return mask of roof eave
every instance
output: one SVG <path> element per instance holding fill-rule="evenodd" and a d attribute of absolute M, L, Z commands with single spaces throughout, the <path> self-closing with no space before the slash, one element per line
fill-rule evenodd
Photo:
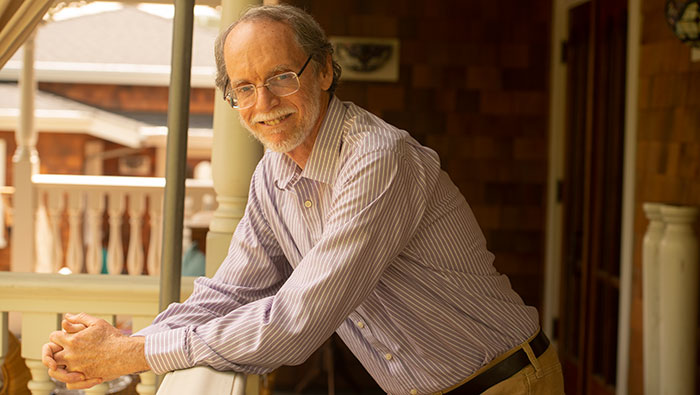
<path fill-rule="evenodd" d="M 45 62 L 37 61 L 35 65 L 35 79 L 40 82 L 81 83 L 154 86 L 170 86 L 170 66 L 160 65 L 101 64 L 62 62 Z M 199 88 L 213 88 L 215 68 L 211 67 L 200 67 L 194 66 L 192 70 L 191 79 L 191 86 Z M 0 80 L 17 81 L 23 65 L 18 61 L 9 61 L 0 71 Z"/>

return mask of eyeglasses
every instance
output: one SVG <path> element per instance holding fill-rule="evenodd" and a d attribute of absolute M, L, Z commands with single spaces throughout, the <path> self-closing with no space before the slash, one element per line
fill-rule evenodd
<path fill-rule="evenodd" d="M 310 55 L 298 73 L 292 72 L 287 72 L 276 75 L 267 79 L 263 85 L 259 86 L 252 84 L 247 84 L 233 88 L 224 94 L 224 98 L 232 108 L 241 109 L 245 109 L 254 105 L 257 100 L 257 92 L 258 88 L 266 87 L 271 93 L 278 97 L 282 97 L 291 95 L 295 93 L 299 90 L 300 86 L 299 78 L 311 60 L 312 55 Z M 231 85 L 229 80 L 227 86 Z"/>

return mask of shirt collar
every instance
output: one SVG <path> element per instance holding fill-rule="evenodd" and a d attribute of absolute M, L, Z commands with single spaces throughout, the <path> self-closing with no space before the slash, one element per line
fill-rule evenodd
<path fill-rule="evenodd" d="M 277 167 L 279 171 L 275 178 L 275 183 L 278 188 L 285 189 L 302 177 L 329 184 L 334 181 L 336 174 L 336 169 L 342 141 L 342 126 L 346 109 L 342 102 L 337 97 L 332 96 L 311 153 L 305 167 L 302 172 L 291 158 L 284 154 L 277 153 Z"/>

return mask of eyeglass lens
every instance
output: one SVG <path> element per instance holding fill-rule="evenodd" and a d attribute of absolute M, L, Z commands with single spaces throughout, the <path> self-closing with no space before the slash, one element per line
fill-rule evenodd
<path fill-rule="evenodd" d="M 293 72 L 287 72 L 272 77 L 267 80 L 263 86 L 267 88 L 271 93 L 279 97 L 290 95 L 296 92 L 300 87 L 297 75 Z M 231 93 L 234 107 L 245 108 L 253 105 L 257 98 L 257 88 L 252 84 L 242 86 L 240 87 L 234 88 Z"/>

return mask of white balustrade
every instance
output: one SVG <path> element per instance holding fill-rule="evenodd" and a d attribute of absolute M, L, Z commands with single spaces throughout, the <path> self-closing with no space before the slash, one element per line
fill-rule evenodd
<path fill-rule="evenodd" d="M 643 344 L 644 366 L 644 394 L 649 395 L 660 395 L 659 369 L 659 315 L 660 311 L 659 282 L 659 276 L 660 272 L 658 255 L 659 245 L 664 233 L 664 224 L 662 219 L 661 210 L 662 205 L 657 203 L 644 203 L 643 208 L 649 222 L 643 241 L 642 264 L 643 300 Z"/>
<path fill-rule="evenodd" d="M 88 223 L 86 263 L 86 272 L 92 274 L 101 274 L 103 257 L 102 252 L 102 230 L 101 226 L 103 213 L 105 208 L 105 191 L 91 190 L 87 192 L 87 205 L 86 214 Z"/>
<path fill-rule="evenodd" d="M 51 272 L 57 272 L 64 264 L 74 273 L 101 274 L 103 263 L 103 220 L 106 214 L 108 223 L 107 266 L 109 274 L 122 274 L 125 266 L 129 275 L 141 275 L 145 266 L 149 275 L 159 274 L 161 256 L 163 193 L 165 182 L 163 178 L 93 176 L 41 175 L 32 176 L 32 184 L 36 190 L 38 205 L 38 218 L 45 209 L 48 219 L 48 231 L 37 237 L 37 251 L 50 250 Z M 213 183 L 208 180 L 186 180 L 186 192 L 189 203 L 185 219 L 202 209 L 215 209 Z M 122 240 L 122 230 L 127 214 L 129 231 L 128 240 Z M 144 246 L 144 228 L 150 229 L 148 241 Z M 86 221 L 85 232 L 82 236 L 83 222 Z M 68 220 L 67 228 L 64 222 L 66 215 Z M 41 232 L 42 226 L 37 226 L 37 230 Z M 128 247 L 125 254 L 125 242 Z M 22 221 L 22 217 L 15 220 Z"/>
<path fill-rule="evenodd" d="M 675 395 L 690 395 L 695 393 L 697 339 L 696 335 L 698 324 L 698 241 L 692 227 L 698 214 L 698 209 L 694 207 L 677 207 L 663 205 L 660 210 L 665 226 L 663 237 L 659 245 L 660 281 L 660 349 L 659 357 L 660 373 L 660 386 L 662 394 Z"/>
<path fill-rule="evenodd" d="M 129 196 L 129 217 L 130 227 L 129 244 L 127 258 L 127 270 L 129 274 L 138 275 L 142 273 L 144 268 L 144 254 L 142 238 L 142 229 L 143 217 L 145 210 L 145 193 L 134 193 Z"/>
<path fill-rule="evenodd" d="M 160 192 L 156 193 L 151 193 L 149 196 L 149 212 L 151 228 L 149 246 L 147 260 L 147 267 L 149 275 L 159 275 L 160 271 L 160 266 L 162 242 L 162 221 L 163 199 L 163 194 Z"/>
<path fill-rule="evenodd" d="M 61 241 L 61 228 L 64 198 L 62 191 L 51 191 L 46 198 L 47 202 L 47 212 L 51 228 L 51 238 L 52 242 L 51 246 L 53 270 L 56 273 L 63 265 L 63 249 Z"/>
<path fill-rule="evenodd" d="M 81 231 L 84 206 L 84 194 L 80 191 L 76 190 L 68 191 L 68 203 L 67 207 L 69 226 L 69 236 L 66 257 L 66 265 L 73 273 L 80 273 L 82 269 L 84 261 L 83 246 Z"/>
<path fill-rule="evenodd" d="M 108 194 L 108 209 L 110 236 L 107 251 L 107 268 L 109 274 L 122 274 L 124 266 L 124 262 L 123 245 L 121 235 L 122 218 L 125 207 L 125 193 L 122 191 L 110 191 Z"/>
<path fill-rule="evenodd" d="M 0 329 L 7 328 L 7 312 L 21 312 L 22 319 L 21 334 L 22 355 L 33 377 L 28 386 L 33 395 L 49 395 L 55 387 L 48 375 L 48 370 L 41 362 L 41 349 L 51 332 L 60 328 L 60 316 L 66 312 L 85 312 L 113 323 L 115 315 L 124 315 L 131 316 L 133 330 L 137 331 L 149 325 L 158 312 L 159 279 L 152 276 L 109 276 L 86 274 L 78 274 L 67 276 L 56 274 L 0 272 Z M 140 374 L 141 382 L 136 389 L 140 395 L 151 395 L 155 393 L 155 375 L 149 371 Z M 193 287 L 193 277 L 182 277 L 181 300 L 185 299 L 191 294 Z M 7 338 L 4 330 L 0 336 L 0 361 L 6 353 Z M 106 386 L 102 385 L 93 388 L 87 394 L 105 394 Z"/>

